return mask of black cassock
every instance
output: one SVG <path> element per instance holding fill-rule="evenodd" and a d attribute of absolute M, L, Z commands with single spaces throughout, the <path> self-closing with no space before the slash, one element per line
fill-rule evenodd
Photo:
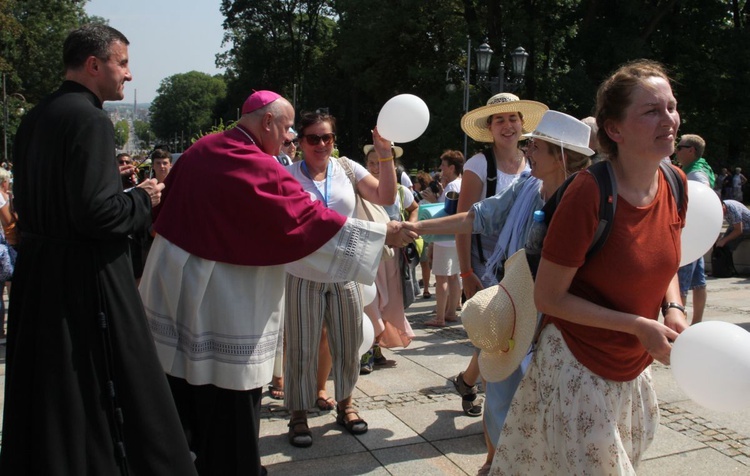
<path fill-rule="evenodd" d="M 151 222 L 150 198 L 142 189 L 123 193 L 115 157 L 113 126 L 95 95 L 78 83 L 66 81 L 61 88 L 29 113 L 18 130 L 14 152 L 14 194 L 22 237 L 10 296 L 4 414 L 0 475 L 120 475 L 118 440 L 123 442 L 130 475 L 193 475 L 195 470 L 164 374 L 157 357 L 133 275 L 127 236 L 144 230 Z M 114 400 L 108 381 L 114 382 Z"/>

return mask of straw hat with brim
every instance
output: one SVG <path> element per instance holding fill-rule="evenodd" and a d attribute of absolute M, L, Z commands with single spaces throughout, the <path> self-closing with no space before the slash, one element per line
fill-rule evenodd
<path fill-rule="evenodd" d="M 505 276 L 499 284 L 480 291 L 465 303 L 462 310 L 462 322 L 473 344 L 481 349 L 480 360 L 485 353 L 489 354 L 492 365 L 487 369 L 488 375 L 482 369 L 482 376 L 490 381 L 504 380 L 520 365 L 532 342 L 537 323 L 537 312 L 533 301 L 534 284 L 524 250 L 520 249 L 505 262 Z"/>
<path fill-rule="evenodd" d="M 391 147 L 394 152 L 395 156 L 396 159 L 400 158 L 403 154 L 403 150 L 401 147 L 392 145 Z M 374 149 L 374 145 L 370 144 L 363 146 L 363 150 L 365 157 Z"/>
<path fill-rule="evenodd" d="M 544 115 L 534 131 L 523 136 L 529 138 L 540 139 L 564 148 L 589 156 L 593 155 L 594 151 L 588 147 L 591 132 L 591 128 L 581 121 L 571 116 L 558 111 L 549 110 Z"/>
<path fill-rule="evenodd" d="M 500 93 L 490 98 L 485 106 L 472 110 L 463 116 L 461 122 L 462 130 L 473 139 L 480 142 L 492 143 L 494 140 L 488 126 L 487 119 L 496 114 L 515 112 L 520 112 L 523 117 L 523 132 L 527 133 L 535 129 L 548 107 L 540 102 L 528 100 L 521 100 L 516 96 L 510 93 Z"/>

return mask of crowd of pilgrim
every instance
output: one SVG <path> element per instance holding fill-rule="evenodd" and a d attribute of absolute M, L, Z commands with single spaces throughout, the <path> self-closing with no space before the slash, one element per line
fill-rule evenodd
<path fill-rule="evenodd" d="M 65 44 L 66 83 L 24 121 L 17 138 L 22 244 L 12 302 L 1 469 L 20 473 L 78 474 L 88 467 L 107 475 L 144 467 L 147 474 L 265 474 L 258 449 L 261 386 L 274 374 L 268 391 L 291 411 L 288 441 L 299 448 L 313 445 L 306 412 L 313 407 L 336 412 L 336 422 L 355 436 L 369 430 L 351 398 L 359 375 L 386 361 L 380 348 L 407 347 L 415 336 L 405 314 L 401 272 L 400 252 L 424 235 L 456 235 L 422 249 L 423 297 L 429 298 L 429 274 L 436 275 L 433 328 L 461 318 L 487 328 L 474 342 L 478 350 L 454 382 L 466 415 L 483 416 L 487 457 L 478 474 L 633 474 L 655 434 L 660 415 L 649 369 L 653 360 L 669 364 L 672 341 L 688 326 L 677 277 L 688 192 L 677 201 L 660 164 L 674 153 L 681 120 L 669 77 L 661 64 L 643 59 L 623 65 L 598 87 L 594 116 L 584 122 L 540 103 L 502 92 L 460 119 L 462 129 L 485 148 L 468 158 L 449 148 L 440 156 L 440 178 L 423 173 L 410 182 L 395 165 L 403 151 L 373 129 L 372 142 L 363 148 L 365 164 L 335 154 L 336 118 L 325 113 L 304 113 L 297 119 L 290 103 L 272 91 L 256 91 L 246 99 L 236 128 L 199 139 L 173 166 L 168 159 L 155 177 L 136 184 L 129 156 L 117 157 L 122 182 L 111 186 L 116 164 L 101 160 L 114 145 L 112 127 L 101 110 L 101 101 L 121 99 L 123 83 L 130 80 L 126 37 L 109 26 L 97 25 L 72 32 Z M 617 184 L 617 207 L 607 240 L 596 253 L 588 253 L 599 224 L 600 190 L 588 166 L 602 160 Z M 124 238 L 133 230 L 148 231 L 150 240 L 138 294 L 127 270 Z M 49 236 L 46 227 L 67 214 L 53 211 L 69 198 L 76 200 L 76 220 L 101 241 Z M 77 272 L 92 296 L 62 297 L 59 279 L 31 286 L 42 265 L 61 278 Z M 391 222 L 383 226 L 353 219 L 358 197 L 383 207 Z M 573 176 L 541 240 L 535 216 L 569 176 Z M 418 201 L 443 202 L 457 197 L 456 214 L 418 221 Z M 90 321 L 62 315 L 63 326 L 43 325 L 55 312 L 49 304 L 95 316 L 101 334 L 87 331 Z M 64 165 L 73 169 L 76 187 L 49 189 L 46 177 Z M 375 337 L 362 356 L 363 318 L 370 318 Z M 74 147 L 60 130 L 60 117 L 78 131 Z M 276 226 L 258 234 L 257 222 L 274 211 Z M 100 206 L 106 211 L 94 225 L 78 219 Z M 375 281 L 375 298 L 365 306 L 363 285 Z M 35 444 L 43 445 L 50 458 L 28 459 Z M 82 435 L 71 430 L 78 421 L 95 430 Z M 71 271 L 66 256 L 72 253 L 83 266 Z M 477 399 L 477 382 L 484 380 L 484 407 Z M 62 418 L 55 405 L 62 397 L 69 410 Z M 38 168 L 58 152 L 67 158 Z M 40 207 L 39 197 L 65 197 Z M 326 381 L 332 376 L 334 395 L 327 394 Z M 40 299 L 36 292 L 52 293 L 55 299 Z M 200 193 L 206 184 L 216 187 L 211 194 Z M 106 375 L 106 396 L 97 388 Z M 539 252 L 536 262 L 524 250 Z M 467 300 L 460 316 L 462 292 Z"/>
<path fill-rule="evenodd" d="M 341 213 L 352 215 L 355 194 L 385 207 L 392 219 L 420 235 L 455 234 L 455 241 L 438 241 L 424 248 L 423 261 L 436 277 L 435 313 L 424 325 L 438 327 L 459 319 L 462 293 L 468 301 L 465 313 L 478 301 L 480 318 L 491 322 L 493 311 L 503 336 L 491 352 L 480 348 L 454 382 L 467 415 L 483 416 L 488 457 L 479 474 L 632 474 L 654 437 L 659 413 L 648 366 L 655 359 L 668 364 L 672 341 L 688 326 L 678 287 L 679 241 L 687 207 L 679 207 L 658 165 L 674 153 L 680 118 L 665 68 L 653 61 L 637 61 L 621 67 L 599 87 L 595 116 L 582 121 L 542 104 L 502 92 L 462 118 L 461 127 L 472 139 L 487 146 L 465 161 L 462 153 L 448 149 L 440 157 L 439 173 L 404 185 L 392 161 L 403 152 L 374 133 L 374 145 L 365 146 L 365 167 L 350 159 L 333 157 L 336 129 L 335 118 L 324 114 L 303 114 L 286 143 L 299 147 L 302 154 L 292 154 L 288 169 L 312 198 Z M 363 307 L 357 282 L 327 284 L 299 264 L 288 265 L 283 355 L 284 378 L 276 377 L 271 388 L 292 412 L 288 435 L 291 445 L 306 447 L 313 443 L 305 412 L 314 406 L 340 411 L 338 419 L 353 435 L 367 432 L 367 424 L 353 409 L 351 395 L 358 376 L 385 360 L 379 347 L 406 347 L 414 336 L 403 308 L 399 276 L 399 260 L 383 259 L 378 270 L 376 300 L 365 309 L 376 330 L 372 349 L 364 356 L 356 355 L 358 345 L 349 326 L 357 326 Z M 612 233 L 597 254 L 586 255 L 598 224 L 599 189 L 586 167 L 597 161 L 609 161 L 617 183 L 619 198 Z M 549 224 L 534 281 L 523 254 L 513 255 L 526 246 L 534 215 L 569 176 L 577 173 Z M 417 202 L 442 202 L 451 191 L 459 194 L 456 215 L 417 221 Z M 333 368 L 335 396 L 326 394 L 325 383 Z M 477 382 L 484 381 L 484 409 L 477 397 Z M 429 272 L 423 278 L 424 296 L 429 296 Z"/>

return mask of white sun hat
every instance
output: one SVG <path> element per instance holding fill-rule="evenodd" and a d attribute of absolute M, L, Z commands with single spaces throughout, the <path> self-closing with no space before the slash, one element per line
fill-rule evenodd
<path fill-rule="evenodd" d="M 575 118 L 559 111 L 549 110 L 543 116 L 536 129 L 532 132 L 524 135 L 523 137 L 543 140 L 561 147 L 590 156 L 596 153 L 588 147 L 591 132 L 591 128 L 586 124 Z"/>

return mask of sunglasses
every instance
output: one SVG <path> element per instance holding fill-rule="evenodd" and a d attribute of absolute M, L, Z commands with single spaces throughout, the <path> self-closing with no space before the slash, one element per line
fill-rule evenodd
<path fill-rule="evenodd" d="M 298 143 L 298 142 L 296 139 L 291 141 L 283 141 L 283 145 L 284 147 L 288 147 L 293 144 L 296 146 Z"/>
<path fill-rule="evenodd" d="M 311 134 L 307 134 L 303 136 L 309 145 L 314 146 L 318 145 L 322 141 L 324 145 L 330 145 L 334 141 L 335 137 L 335 133 L 327 133 L 322 135 Z"/>
<path fill-rule="evenodd" d="M 687 145 L 678 145 L 674 148 L 677 150 L 680 150 L 686 148 L 690 148 L 693 146 Z"/>

